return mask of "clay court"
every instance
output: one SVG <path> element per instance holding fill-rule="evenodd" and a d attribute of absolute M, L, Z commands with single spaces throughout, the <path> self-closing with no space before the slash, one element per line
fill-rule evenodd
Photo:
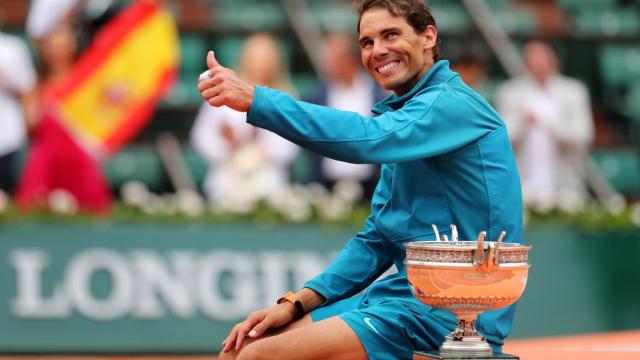
<path fill-rule="evenodd" d="M 433 346 L 456 315 L 460 327 L 441 348 L 453 354 L 491 353 L 491 346 L 475 334 L 474 325 L 487 337 L 507 338 L 503 351 L 525 360 L 640 360 L 640 146 L 640 0 L 0 0 L 0 360 L 219 360 L 217 353 L 234 325 L 283 301 L 295 304 L 296 318 L 323 306 L 316 314 L 371 313 L 389 328 L 379 331 L 365 314 L 358 319 L 378 335 L 353 329 L 373 360 L 411 357 L 411 348 Z M 313 339 L 279 357 L 274 350 L 259 351 L 267 358 L 300 360 L 304 349 L 323 360 L 337 354 L 353 355 L 358 342 L 341 334 L 318 327 Z M 430 309 L 407 300 L 410 291 Z"/>
<path fill-rule="evenodd" d="M 545 338 L 525 339 L 509 341 L 504 350 L 509 353 L 519 355 L 522 360 L 599 360 L 603 359 L 628 360 L 636 360 L 640 358 L 640 331 L 618 332 Z M 130 359 L 141 360 L 215 360 L 216 356 L 183 356 L 179 355 L 171 356 L 87 356 L 77 355 L 75 356 L 2 356 L 0 360 L 92 360 L 126 360 Z"/>

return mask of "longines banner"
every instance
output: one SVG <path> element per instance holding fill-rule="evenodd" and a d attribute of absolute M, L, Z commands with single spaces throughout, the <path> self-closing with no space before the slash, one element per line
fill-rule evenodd
<path fill-rule="evenodd" d="M 0 230 L 0 352 L 43 352 L 52 351 L 75 352 L 210 352 L 218 350 L 231 325 L 243 319 L 249 312 L 270 305 L 286 290 L 299 288 L 305 281 L 322 270 L 355 230 L 345 229 L 331 231 L 312 226 L 261 229 L 252 224 L 235 226 L 221 225 L 193 226 L 149 225 L 13 225 Z"/>
<path fill-rule="evenodd" d="M 285 290 L 298 288 L 304 281 L 322 270 L 357 229 L 330 229 L 313 225 L 264 228 L 251 223 L 234 225 L 211 224 L 207 225 L 163 224 L 76 224 L 72 223 L 36 224 L 3 223 L 0 218 L 0 353 L 181 353 L 192 352 L 213 353 L 219 349 L 231 326 L 245 317 L 249 311 L 271 305 Z M 637 229 L 596 232 L 576 231 L 560 225 L 531 227 L 526 234 L 527 242 L 533 245 L 530 258 L 532 263 L 526 290 L 519 303 L 512 338 L 569 334 L 579 332 L 598 332 L 640 328 L 640 287 L 632 286 L 640 277 L 637 256 L 640 252 Z"/>

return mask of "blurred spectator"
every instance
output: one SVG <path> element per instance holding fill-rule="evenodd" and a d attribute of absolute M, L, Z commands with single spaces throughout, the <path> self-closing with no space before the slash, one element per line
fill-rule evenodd
<path fill-rule="evenodd" d="M 464 82 L 469 86 L 480 93 L 484 97 L 489 100 L 490 100 L 489 94 L 486 88 L 487 70 L 485 62 L 479 57 L 471 53 L 463 53 L 453 61 L 452 60 L 451 68 L 454 72 L 458 73 Z"/>
<path fill-rule="evenodd" d="M 324 42 L 323 62 L 324 66 L 324 82 L 319 88 L 312 102 L 341 110 L 353 111 L 363 115 L 372 115 L 371 110 L 374 104 L 387 95 L 362 69 L 360 62 L 360 51 L 357 46 L 358 42 L 347 33 L 333 33 L 327 35 Z M 345 179 L 357 181 L 361 183 L 365 191 L 365 198 L 370 198 L 378 181 L 378 166 L 370 164 L 352 164 L 328 158 L 323 158 L 314 154 L 311 159 L 314 167 L 313 180 L 318 181 L 329 187 L 333 186 L 337 181 Z"/>
<path fill-rule="evenodd" d="M 63 23 L 70 21 L 76 9 L 79 0 L 32 0 L 31 2 L 26 24 L 27 35 L 33 39 L 41 39 L 45 38 L 53 33 L 55 29 Z"/>
<path fill-rule="evenodd" d="M 526 74 L 508 81 L 499 88 L 497 96 L 497 109 L 506 123 L 519 165 L 522 181 L 525 201 L 531 205 L 545 209 L 562 202 L 573 202 L 579 206 L 584 200 L 587 193 L 584 178 L 584 160 L 593 136 L 593 125 L 588 92 L 585 86 L 577 80 L 559 74 L 557 57 L 551 46 L 541 41 L 531 41 L 524 47 L 524 59 L 527 70 Z"/>
<path fill-rule="evenodd" d="M 14 168 L 14 160 L 18 151 L 24 144 L 26 133 L 27 124 L 33 121 L 33 108 L 32 104 L 33 94 L 36 82 L 36 75 L 28 48 L 22 40 L 16 37 L 5 34 L 0 29 L 0 158 L 0 189 L 12 194 L 15 185 Z"/>
<path fill-rule="evenodd" d="M 49 95 L 50 87 L 64 80 L 70 71 L 77 56 L 78 42 L 72 25 L 74 17 L 76 1 L 68 0 L 37 0 L 32 3 L 27 21 L 27 32 L 34 40 L 40 56 L 38 95 L 38 119 L 26 163 L 16 194 L 17 205 L 22 210 L 45 207 L 55 210 L 57 198 L 65 198 L 69 208 L 97 213 L 107 212 L 110 208 L 112 200 L 108 185 L 96 160 L 87 152 L 73 135 L 73 131 L 63 124 L 60 117 L 64 115 L 59 112 L 56 104 Z"/>
<path fill-rule="evenodd" d="M 226 201 L 229 206 L 241 206 L 277 193 L 289 184 L 289 167 L 297 155 L 298 147 L 292 143 L 267 130 L 255 128 L 245 122 L 246 114 L 226 107 L 216 108 L 204 103 L 200 108 L 191 132 L 191 140 L 195 149 L 209 164 L 210 168 L 203 186 L 207 198 L 214 203 Z M 294 90 L 290 84 L 287 67 L 282 58 L 282 52 L 276 40 L 271 35 L 260 33 L 249 37 L 243 45 L 237 69 L 239 76 L 253 84 L 281 89 L 291 94 Z"/>

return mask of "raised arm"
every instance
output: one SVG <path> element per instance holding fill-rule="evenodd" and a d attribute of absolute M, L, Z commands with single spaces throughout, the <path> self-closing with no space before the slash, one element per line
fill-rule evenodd
<path fill-rule="evenodd" d="M 213 106 L 227 106 L 239 111 L 248 112 L 247 121 L 254 125 L 274 132 L 306 148 L 332 158 L 355 163 L 386 163 L 408 161 L 437 155 L 457 149 L 476 140 L 502 125 L 497 115 L 484 100 L 468 94 L 466 90 L 458 86 L 446 84 L 427 88 L 403 105 L 400 109 L 372 118 L 353 113 L 298 101 L 280 91 L 258 86 L 254 87 L 241 81 L 234 72 L 219 65 L 210 51 L 208 59 L 210 69 L 207 74 L 209 78 L 200 82 L 198 88 L 205 100 Z"/>
<path fill-rule="evenodd" d="M 342 111 L 295 100 L 286 94 L 277 90 L 256 86 L 251 107 L 247 117 L 249 123 L 272 131 L 306 148 L 332 158 L 355 163 L 386 163 L 408 161 L 437 155 L 451 151 L 470 143 L 487 134 L 503 124 L 496 121 L 497 117 L 490 108 L 477 99 L 466 96 L 459 96 L 459 89 L 445 85 L 431 88 L 416 96 L 405 104 L 401 109 L 387 112 L 377 117 L 366 117 L 354 112 Z"/>

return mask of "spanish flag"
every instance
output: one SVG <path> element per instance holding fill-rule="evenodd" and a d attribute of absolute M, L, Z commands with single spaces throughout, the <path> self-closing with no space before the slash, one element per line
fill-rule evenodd
<path fill-rule="evenodd" d="M 64 190 L 75 198 L 79 210 L 95 213 L 106 213 L 111 209 L 112 199 L 108 184 L 96 159 L 103 155 L 112 154 L 134 137 L 150 119 L 157 103 L 173 84 L 177 73 L 179 58 L 178 34 L 174 23 L 162 0 L 135 0 L 101 29 L 87 50 L 83 52 L 64 78 L 45 86 L 43 113 L 36 129 L 16 195 L 16 204 L 23 210 L 44 207 L 51 198 L 50 193 L 56 190 Z"/>
<path fill-rule="evenodd" d="M 113 153 L 132 139 L 151 117 L 157 103 L 173 84 L 179 66 L 179 45 L 177 29 L 171 16 L 160 0 L 139 0 L 134 2 L 102 29 L 88 50 L 82 55 L 65 81 L 50 89 L 52 98 L 62 122 L 78 141 L 92 153 Z"/>

